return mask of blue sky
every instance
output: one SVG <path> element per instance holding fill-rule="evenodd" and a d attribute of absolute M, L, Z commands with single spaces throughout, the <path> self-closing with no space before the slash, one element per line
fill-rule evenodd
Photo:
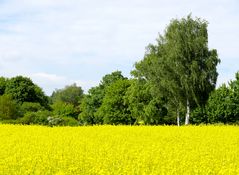
<path fill-rule="evenodd" d="M 54 89 L 58 89 L 75 82 L 82 87 L 86 92 L 89 88 L 98 84 L 102 76 L 115 70 L 121 70 L 125 76 L 129 76 L 135 62 L 143 58 L 146 46 L 150 43 L 154 43 L 159 33 L 163 33 L 165 28 L 172 18 L 179 18 L 187 16 L 190 12 L 194 16 L 201 17 L 209 22 L 208 30 L 209 36 L 209 47 L 217 49 L 221 62 L 218 68 L 219 74 L 218 81 L 218 85 L 225 83 L 234 78 L 234 74 L 239 70 L 239 0 L 203 0 L 199 1 L 189 0 L 170 0 L 166 1 L 160 0 L 122 0 L 118 1 L 112 0 L 0 0 L 0 76 L 11 77 L 18 75 L 28 76 L 44 90 L 49 96 Z"/>

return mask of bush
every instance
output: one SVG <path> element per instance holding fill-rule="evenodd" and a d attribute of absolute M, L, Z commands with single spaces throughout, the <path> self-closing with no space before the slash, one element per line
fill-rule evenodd
<path fill-rule="evenodd" d="M 51 112 L 47 111 L 40 111 L 36 112 L 28 112 L 24 115 L 25 116 L 19 119 L 19 123 L 26 124 L 35 124 L 44 125 L 48 125 L 48 121 L 47 119 L 51 114 Z"/>
<path fill-rule="evenodd" d="M 0 120 L 0 123 L 3 124 L 19 124 L 19 121 L 18 120 L 14 120 L 10 119 L 11 120 Z"/>
<path fill-rule="evenodd" d="M 79 124 L 79 122 L 75 119 L 71 117 L 62 117 L 63 120 L 62 125 L 65 126 L 78 126 Z"/>
<path fill-rule="evenodd" d="M 44 110 L 44 107 L 41 106 L 40 103 L 28 102 L 24 102 L 21 106 L 21 112 L 24 114 L 28 112 L 38 112 L 36 111 Z"/>
<path fill-rule="evenodd" d="M 53 110 L 53 115 L 64 117 L 64 116 L 68 117 L 72 117 L 77 118 L 78 116 L 77 110 L 76 109 L 73 104 L 66 103 L 61 101 L 57 101 L 59 102 L 55 102 L 52 106 Z"/>
<path fill-rule="evenodd" d="M 75 119 L 71 117 L 53 116 L 55 117 L 49 117 L 47 118 L 48 122 L 49 125 L 52 126 L 78 126 L 79 124 L 79 122 Z"/>

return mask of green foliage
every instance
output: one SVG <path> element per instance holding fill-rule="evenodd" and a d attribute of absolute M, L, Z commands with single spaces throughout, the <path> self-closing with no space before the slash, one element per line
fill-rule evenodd
<path fill-rule="evenodd" d="M 0 95 L 3 95 L 5 92 L 7 81 L 9 79 L 3 78 L 5 77 L 0 77 Z"/>
<path fill-rule="evenodd" d="M 78 114 L 76 109 L 75 108 L 73 104 L 66 103 L 61 101 L 57 101 L 59 102 L 55 102 L 52 106 L 53 112 L 52 110 L 53 115 L 60 116 L 72 117 L 77 118 Z"/>
<path fill-rule="evenodd" d="M 168 103 L 175 108 L 176 112 L 183 106 L 189 114 L 189 109 L 186 107 L 203 106 L 206 102 L 210 93 L 215 87 L 218 74 L 216 68 L 217 65 L 220 61 L 217 56 L 216 50 L 209 50 L 208 45 L 207 22 L 198 18 L 194 19 L 189 15 L 188 17 L 180 20 L 176 19 L 173 19 L 166 29 L 164 35 L 160 35 L 157 41 L 156 45 L 149 44 L 143 60 L 135 64 L 135 70 L 131 73 L 138 78 L 144 78 L 152 83 L 167 99 Z"/>
<path fill-rule="evenodd" d="M 25 115 L 21 118 L 18 119 L 18 123 L 25 124 L 32 124 L 47 125 L 48 123 L 48 117 L 51 116 L 51 113 L 52 112 L 44 110 L 46 111 L 29 112 L 25 113 Z"/>
<path fill-rule="evenodd" d="M 231 104 L 231 108 L 233 112 L 233 116 L 234 116 L 232 120 L 234 123 L 235 121 L 239 122 L 239 72 L 237 72 L 235 77 L 237 78 L 235 80 L 230 82 L 229 85 L 230 92 Z"/>
<path fill-rule="evenodd" d="M 53 116 L 52 118 L 52 113 L 49 111 L 38 111 L 36 112 L 28 112 L 21 118 L 17 120 L 17 123 L 26 124 L 36 124 L 41 125 L 58 126 L 56 125 L 63 126 L 75 126 L 79 125 L 78 121 L 75 119 L 71 117 L 61 116 Z"/>
<path fill-rule="evenodd" d="M 192 111 L 191 116 L 190 123 L 195 124 L 206 124 L 210 121 L 208 121 L 208 116 L 207 112 L 208 112 L 206 108 L 204 107 L 199 106 L 199 107 L 196 108 Z"/>
<path fill-rule="evenodd" d="M 167 116 L 167 112 L 168 114 L 166 107 L 163 105 L 165 105 L 162 100 L 158 99 L 154 98 L 156 99 L 152 99 L 146 107 L 145 105 L 145 114 L 146 118 L 145 123 L 150 124 L 173 124 L 175 123 L 173 119 L 173 122 L 170 117 Z"/>
<path fill-rule="evenodd" d="M 73 84 L 69 86 L 66 86 L 65 88 L 54 91 L 51 97 L 52 98 L 52 102 L 54 103 L 60 101 L 67 103 L 72 104 L 75 106 L 78 106 L 80 101 L 81 100 L 83 96 L 83 92 L 82 88 L 76 85 L 77 84 Z"/>
<path fill-rule="evenodd" d="M 79 123 L 76 119 L 68 117 L 62 117 L 62 122 L 59 124 L 62 126 L 79 126 Z"/>
<path fill-rule="evenodd" d="M 23 102 L 21 106 L 21 112 L 25 114 L 25 113 L 30 112 L 36 112 L 40 110 L 44 110 L 44 107 L 41 106 L 40 103 L 30 102 Z"/>
<path fill-rule="evenodd" d="M 81 124 L 85 125 L 89 125 L 99 123 L 97 124 L 102 123 L 102 119 L 100 119 L 98 120 L 94 115 L 94 114 L 100 106 L 101 104 L 100 98 L 97 98 L 100 96 L 100 92 L 97 96 L 97 93 L 93 93 L 91 94 L 85 95 L 81 103 L 80 107 L 81 113 L 79 115 L 78 119 L 79 119 Z M 98 88 L 91 88 L 91 91 L 93 91 L 93 89 L 100 89 Z"/>
<path fill-rule="evenodd" d="M 116 71 L 109 74 L 108 74 L 103 77 L 99 86 L 94 87 L 89 90 L 87 95 L 85 95 L 81 103 L 80 108 L 81 112 L 79 116 L 79 119 L 82 124 L 102 124 L 103 122 L 103 117 L 99 114 L 101 113 L 97 112 L 98 110 L 101 106 L 106 93 L 106 89 L 110 86 L 117 81 L 123 79 L 121 80 L 126 79 L 121 73 L 120 71 Z"/>
<path fill-rule="evenodd" d="M 128 105 L 125 103 L 124 98 L 126 92 L 128 87 L 130 86 L 130 81 L 126 79 L 120 79 L 111 85 L 106 89 L 106 93 L 103 102 L 96 115 L 102 116 L 104 124 L 132 124 L 136 121 L 131 116 L 130 112 L 128 109 Z"/>
<path fill-rule="evenodd" d="M 208 103 L 206 107 L 207 111 L 208 119 L 210 123 L 215 123 L 219 122 L 226 123 L 234 123 L 239 121 L 239 72 L 237 73 L 236 74 L 236 80 L 230 82 L 228 88 L 225 84 L 220 87 L 212 93 L 208 101 Z"/>
<path fill-rule="evenodd" d="M 110 74 L 105 75 L 102 79 L 100 85 L 102 89 L 107 88 L 107 86 L 109 86 L 115 82 L 121 79 L 128 79 L 123 76 L 121 71 L 115 71 Z"/>
<path fill-rule="evenodd" d="M 18 118 L 17 120 L 15 119 L 7 119 L 5 120 L 0 120 L 0 124 L 19 124 Z"/>
<path fill-rule="evenodd" d="M 13 119 L 17 119 L 15 118 L 19 117 L 19 107 L 16 102 L 17 101 L 14 101 L 10 95 L 5 95 L 5 94 L 1 96 L 0 97 L 0 120 Z"/>
<path fill-rule="evenodd" d="M 217 66 L 220 62 L 215 49 L 210 50 L 208 47 L 208 35 L 207 30 L 208 22 L 199 18 L 193 19 L 190 14 L 185 18 L 179 19 L 173 19 L 166 28 L 164 34 L 158 36 L 156 44 L 151 44 L 148 46 L 143 59 L 135 64 L 135 69 L 131 73 L 135 79 L 128 80 L 119 70 L 106 75 L 101 80 L 99 85 L 90 89 L 87 94 L 83 94 L 83 89 L 75 84 L 73 84 L 62 89 L 55 90 L 50 98 L 45 95 L 41 88 L 34 84 L 31 79 L 21 76 L 8 79 L 0 76 L 0 118 L 1 122 L 50 125 L 64 125 L 76 126 L 80 124 L 84 125 L 101 124 L 176 124 L 176 116 L 178 120 L 181 115 L 186 114 L 185 121 L 186 125 L 191 111 L 190 123 L 194 124 L 209 123 L 239 123 L 239 71 L 236 75 L 236 80 L 230 82 L 228 86 L 224 85 L 215 90 L 216 81 L 218 76 L 217 70 Z M 49 100 L 51 100 L 51 106 L 49 106 Z M 184 121 L 180 119 L 180 124 Z M 79 122 L 75 119 L 79 118 Z"/>
<path fill-rule="evenodd" d="M 127 90 L 125 97 L 125 100 L 128 104 L 128 109 L 130 110 L 131 114 L 137 121 L 137 123 L 152 124 L 162 124 L 166 122 L 169 124 L 166 118 L 167 112 L 167 110 L 165 106 L 165 101 L 154 94 L 154 89 L 152 85 L 147 81 L 143 79 L 138 79 L 140 80 L 133 79 L 135 80 L 131 80 L 131 85 Z"/>
<path fill-rule="evenodd" d="M 63 117 L 56 116 L 52 117 L 48 117 L 48 125 L 53 126 L 78 126 L 79 124 L 79 123 L 76 119 L 69 117 Z"/>
<path fill-rule="evenodd" d="M 131 84 L 127 91 L 125 95 L 125 100 L 128 105 L 129 105 L 128 109 L 130 110 L 132 116 L 137 119 L 137 122 L 144 121 L 145 121 L 145 109 L 144 111 L 145 106 L 149 103 L 152 98 L 153 98 L 150 93 L 150 85 L 144 80 L 143 79 L 139 80 L 133 79 L 132 81 L 131 79 Z"/>
<path fill-rule="evenodd" d="M 213 92 L 210 97 L 208 101 L 207 108 L 208 119 L 210 123 L 214 123 L 221 122 L 226 123 L 227 119 L 230 118 L 232 112 L 230 108 L 231 105 L 230 92 L 226 85 L 222 85 L 222 86 Z"/>
<path fill-rule="evenodd" d="M 14 100 L 15 100 L 20 104 L 24 102 L 37 102 L 39 103 L 46 108 L 48 108 L 48 99 L 40 87 L 39 87 L 32 82 L 32 80 L 26 77 L 20 76 L 19 76 L 9 79 L 6 85 L 5 93 L 8 94 L 10 94 Z"/>

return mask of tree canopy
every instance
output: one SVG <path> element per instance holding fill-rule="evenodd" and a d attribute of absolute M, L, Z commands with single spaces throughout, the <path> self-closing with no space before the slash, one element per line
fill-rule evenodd
<path fill-rule="evenodd" d="M 41 104 L 43 106 L 47 108 L 48 108 L 48 98 L 44 93 L 40 87 L 33 83 L 31 79 L 26 77 L 21 76 L 17 76 L 8 80 L 7 84 L 6 82 L 5 94 L 7 94 L 11 95 L 11 97 L 19 103 L 28 102 L 37 102 Z"/>
<path fill-rule="evenodd" d="M 102 124 L 103 122 L 103 117 L 97 113 L 98 110 L 101 106 L 106 93 L 106 89 L 117 81 L 120 80 L 127 79 L 122 75 L 121 71 L 115 71 L 110 74 L 106 74 L 102 79 L 99 85 L 90 89 L 89 88 L 88 94 L 85 95 L 83 99 L 80 107 L 81 109 L 81 113 L 79 116 L 80 121 L 85 124 L 97 124 L 95 123 Z"/>
<path fill-rule="evenodd" d="M 76 85 L 77 84 L 73 84 L 71 85 L 64 87 L 66 88 L 56 90 L 53 92 L 51 98 L 52 98 L 52 102 L 54 103 L 58 101 L 60 101 L 71 104 L 75 106 L 79 105 L 80 101 L 83 97 L 83 92 L 82 88 Z"/>
<path fill-rule="evenodd" d="M 194 107 L 196 105 L 204 105 L 209 96 L 210 93 L 215 87 L 218 74 L 216 67 L 220 61 L 218 58 L 216 50 L 209 50 L 208 45 L 208 37 L 207 28 L 208 22 L 199 18 L 193 19 L 190 14 L 187 18 L 177 19 L 173 19 L 167 27 L 164 34 L 159 36 L 155 45 L 151 44 L 148 47 L 143 60 L 135 64 L 135 70 L 131 73 L 137 77 L 140 77 L 152 82 L 168 99 L 175 106 L 176 112 L 182 105 L 186 111 L 185 124 L 189 123 L 190 108 Z"/>

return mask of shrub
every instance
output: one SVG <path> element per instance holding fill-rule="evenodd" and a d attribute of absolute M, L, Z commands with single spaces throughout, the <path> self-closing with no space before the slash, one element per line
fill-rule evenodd
<path fill-rule="evenodd" d="M 45 109 L 39 104 L 41 103 L 28 102 L 24 102 L 21 106 L 21 113 L 22 111 L 24 115 L 25 113 L 30 112 L 36 112 L 40 110 L 41 110 Z"/>
<path fill-rule="evenodd" d="M 78 116 L 77 110 L 76 109 L 73 104 L 69 104 L 61 101 L 57 101 L 59 102 L 55 102 L 52 106 L 53 110 L 53 115 L 64 117 L 62 116 L 71 117 L 77 118 Z"/>
<path fill-rule="evenodd" d="M 78 126 L 79 124 L 79 122 L 75 119 L 71 117 L 70 117 L 54 116 L 53 117 L 49 117 L 47 118 L 48 122 L 49 125 L 52 126 Z"/>
<path fill-rule="evenodd" d="M 47 111 L 40 111 L 36 112 L 28 112 L 24 115 L 25 116 L 19 119 L 19 123 L 26 124 L 35 124 L 46 125 L 48 124 L 48 120 L 47 119 L 51 114 L 51 112 Z"/>

